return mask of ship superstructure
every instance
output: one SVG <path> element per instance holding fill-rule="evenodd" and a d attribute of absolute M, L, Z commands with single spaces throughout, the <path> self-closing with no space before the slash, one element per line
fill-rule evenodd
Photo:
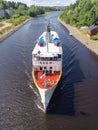
<path fill-rule="evenodd" d="M 40 94 L 42 103 L 45 111 L 46 111 L 51 98 L 54 91 L 56 87 L 58 82 L 60 79 L 62 72 L 62 48 L 60 40 L 58 35 L 55 31 L 51 31 L 50 24 L 48 24 L 47 29 L 46 31 L 42 33 L 42 34 L 39 38 L 37 42 L 33 51 L 32 52 L 32 64 L 33 62 L 32 73 L 33 79 L 36 86 L 37 87 Z"/>

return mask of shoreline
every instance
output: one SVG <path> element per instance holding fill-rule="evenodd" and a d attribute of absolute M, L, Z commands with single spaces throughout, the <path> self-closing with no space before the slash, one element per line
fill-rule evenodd
<path fill-rule="evenodd" d="M 58 20 L 68 31 L 69 32 L 69 36 L 71 32 L 72 36 L 76 38 L 77 40 L 81 42 L 81 44 L 82 44 L 92 52 L 98 56 L 98 42 L 90 39 L 89 37 L 85 35 L 85 37 L 77 28 L 65 23 L 62 21 L 61 20 L 59 17 Z"/>
<path fill-rule="evenodd" d="M 58 20 L 68 31 L 70 36 L 70 32 L 74 38 L 75 37 L 79 42 L 80 40 L 81 45 L 82 44 L 92 52 L 98 56 L 98 42 L 90 39 L 88 36 L 84 36 L 77 28 L 65 23 L 66 22 L 61 21 L 61 20 L 59 17 Z M 0 41 L 1 42 L 7 38 L 19 29 L 24 25 L 30 20 L 32 20 L 30 19 L 32 18 L 28 19 L 22 23 L 18 25 L 11 29 L 7 32 L 2 35 L 1 34 Z"/>
<path fill-rule="evenodd" d="M 7 32 L 0 36 L 0 42 L 1 42 L 7 38 L 19 29 L 29 21 L 31 20 L 31 18 L 24 21 L 24 22 L 18 25 L 7 31 Z"/>

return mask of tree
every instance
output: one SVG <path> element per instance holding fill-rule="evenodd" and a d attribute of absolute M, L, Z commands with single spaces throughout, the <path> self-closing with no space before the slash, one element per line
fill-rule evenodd
<path fill-rule="evenodd" d="M 98 1 L 96 0 L 77 0 L 76 3 L 72 4 L 68 7 L 67 6 L 67 10 L 66 8 L 65 11 L 61 14 L 60 18 L 65 21 L 69 22 L 69 24 L 73 24 L 73 25 L 81 27 L 80 26 L 88 25 L 89 26 L 93 24 L 98 22 Z"/>

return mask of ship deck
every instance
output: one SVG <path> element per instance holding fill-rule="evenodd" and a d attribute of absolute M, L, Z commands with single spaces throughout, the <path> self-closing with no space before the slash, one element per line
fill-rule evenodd
<path fill-rule="evenodd" d="M 53 87 L 57 84 L 59 80 L 61 75 L 60 71 L 53 72 L 55 73 L 53 74 L 43 74 L 43 72 L 39 71 L 35 71 L 34 73 L 36 81 L 36 82 L 40 88 L 45 89 L 45 88 L 48 89 Z"/>

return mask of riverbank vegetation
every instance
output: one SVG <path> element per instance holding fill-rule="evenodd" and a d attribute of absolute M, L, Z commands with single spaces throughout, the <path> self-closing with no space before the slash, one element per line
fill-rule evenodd
<path fill-rule="evenodd" d="M 0 18 L 3 19 L 14 19 L 12 18 L 16 19 L 17 23 L 18 21 L 17 19 L 19 18 L 19 21 L 22 21 L 29 17 L 34 17 L 38 15 L 43 14 L 45 13 L 44 9 L 41 7 L 33 6 L 29 7 L 25 4 L 20 2 L 15 3 L 17 2 L 6 1 L 2 1 L 0 5 L 0 9 L 4 11 L 4 16 Z M 8 10 L 13 13 L 10 14 L 8 11 Z M 22 16 L 24 17 L 21 17 Z M 21 19 L 23 20 L 20 20 Z"/>
<path fill-rule="evenodd" d="M 2 18 L 6 19 L 10 19 L 14 17 L 15 19 L 18 15 L 18 18 L 22 16 L 26 17 L 27 19 L 27 16 L 31 17 L 35 17 L 42 14 L 45 14 L 46 11 L 54 11 L 58 10 L 58 9 L 50 7 L 45 7 L 37 6 L 33 5 L 29 7 L 25 4 L 20 2 L 16 2 L 6 1 L 0 0 L 0 10 L 3 10 L 4 12 L 4 16 L 2 17 L 0 17 L 0 19 L 4 19 Z M 11 12 L 12 12 L 12 14 L 8 13 Z M 22 18 L 23 20 L 23 17 Z"/>
<path fill-rule="evenodd" d="M 78 27 L 85 26 L 89 26 L 93 24 L 98 24 L 98 0 L 77 0 L 76 3 L 72 4 L 68 7 L 65 9 L 65 11 L 61 14 L 60 18 L 67 23 L 71 25 L 77 26 Z"/>
<path fill-rule="evenodd" d="M 4 16 L 2 17 L 0 17 L 1 20 L 8 19 L 9 19 L 10 22 L 13 22 L 11 23 L 15 25 L 19 24 L 27 19 L 31 17 L 35 17 L 39 15 L 45 14 L 46 11 L 55 11 L 58 9 L 50 7 L 45 7 L 35 6 L 33 5 L 29 7 L 25 4 L 20 2 L 16 2 L 6 1 L 0 0 L 0 11 L 1 9 L 4 14 Z M 11 11 L 11 15 L 10 13 Z"/>
<path fill-rule="evenodd" d="M 94 40 L 98 41 L 98 33 L 95 35 L 91 36 L 91 39 Z"/>
<path fill-rule="evenodd" d="M 56 11 L 57 9 L 50 7 L 45 7 L 35 6 L 33 5 L 29 7 L 25 4 L 20 2 L 16 2 L 6 1 L 0 0 L 0 10 L 2 15 L 0 17 L 0 27 L 6 26 L 5 27 L 1 29 L 3 30 L 0 30 L 0 34 L 2 34 L 13 28 L 18 25 L 22 23 L 28 19 L 32 17 L 37 17 L 37 16 L 45 14 L 45 12 L 50 11 Z M 6 22 L 11 23 L 11 25 L 6 27 L 7 26 L 4 25 L 8 23 Z M 5 24 L 2 23 L 5 21 Z"/>
<path fill-rule="evenodd" d="M 92 25 L 98 25 L 98 0 L 77 0 L 76 3 L 72 4 L 64 10 L 65 11 L 61 14 L 60 19 L 66 23 L 67 24 L 69 24 L 76 27 L 81 28 L 82 26 L 84 27 L 88 26 L 88 27 Z M 91 39 L 95 40 L 97 39 L 98 41 L 98 34 L 89 38 L 91 38 Z"/>
<path fill-rule="evenodd" d="M 9 26 L 5 28 L 4 27 L 1 31 L 0 29 L 0 35 L 1 35 L 7 32 L 12 28 L 13 28 L 12 24 L 11 26 Z"/>

